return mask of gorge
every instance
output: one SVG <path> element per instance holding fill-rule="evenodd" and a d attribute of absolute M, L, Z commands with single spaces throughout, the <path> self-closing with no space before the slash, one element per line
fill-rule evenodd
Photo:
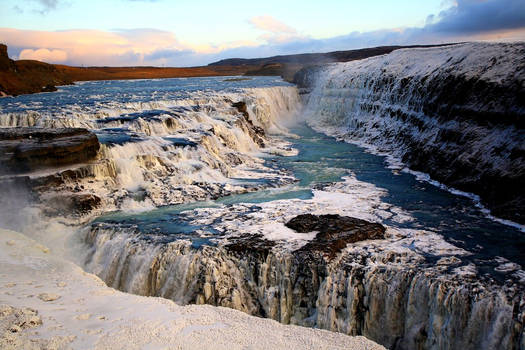
<path fill-rule="evenodd" d="M 20 165 L 15 174 L 4 172 L 0 180 L 33 195 L 30 208 L 13 210 L 1 217 L 8 228 L 19 230 L 43 242 L 59 242 L 64 254 L 88 272 L 96 274 L 109 286 L 133 294 L 163 297 L 181 304 L 207 304 L 227 307 L 284 323 L 325 329 L 351 335 L 362 335 L 390 349 L 525 349 L 523 198 L 525 137 L 523 130 L 525 45 L 468 43 L 445 47 L 405 49 L 363 60 L 305 69 L 297 73 L 301 90 L 276 78 L 256 77 L 249 80 L 227 81 L 223 78 L 88 82 L 60 88 L 58 92 L 0 100 L 0 135 L 14 135 L 6 130 L 78 130 L 97 138 L 96 155 L 61 164 L 42 162 L 33 167 Z M 2 149 L 19 149 L 8 136 L 2 136 Z M 68 232 L 64 235 L 47 235 L 58 227 Z M 3 185 L 2 190 L 14 191 L 14 187 Z M 21 164 L 21 150 L 15 164 Z"/>

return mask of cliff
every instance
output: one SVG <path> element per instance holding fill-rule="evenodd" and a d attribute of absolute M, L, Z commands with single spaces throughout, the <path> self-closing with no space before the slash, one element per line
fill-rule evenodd
<path fill-rule="evenodd" d="M 385 56 L 305 70 L 295 76 L 300 87 L 313 88 L 309 100 L 311 122 L 318 130 L 328 130 L 350 142 L 357 142 L 394 156 L 412 169 L 430 174 L 433 179 L 457 189 L 477 194 L 494 215 L 521 223 L 525 222 L 525 195 L 522 187 L 525 172 L 523 122 L 525 114 L 524 63 L 525 44 L 492 44 L 470 43 L 441 48 L 399 50 Z"/>
<path fill-rule="evenodd" d="M 9 59 L 6 45 L 0 44 L 0 96 L 11 95 L 17 95 L 31 93 L 55 91 L 57 85 L 64 85 L 72 83 L 72 79 L 66 74 L 60 71 L 53 65 L 37 61 L 26 60 L 16 61 Z"/>

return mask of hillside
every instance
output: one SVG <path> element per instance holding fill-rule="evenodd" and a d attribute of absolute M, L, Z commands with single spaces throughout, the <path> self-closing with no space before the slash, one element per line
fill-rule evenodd
<path fill-rule="evenodd" d="M 56 86 L 71 84 L 75 81 L 102 80 L 143 79 L 218 76 L 242 75 L 249 71 L 257 68 L 257 66 L 228 66 L 175 68 L 145 67 L 77 67 L 49 64 L 43 62 L 28 60 L 15 61 L 9 58 L 6 45 L 0 44 L 0 96 L 27 94 L 32 93 L 56 91 Z"/>
<path fill-rule="evenodd" d="M 452 45 L 450 44 L 443 44 L 439 45 L 422 45 L 400 46 L 384 46 L 369 48 L 321 53 L 312 53 L 274 56 L 270 57 L 249 59 L 235 58 L 221 60 L 208 65 L 209 67 L 226 66 L 245 66 L 258 67 L 255 69 L 249 69 L 245 75 L 281 75 L 286 81 L 294 82 L 294 77 L 295 73 L 307 66 L 324 64 L 336 62 L 345 62 L 363 59 L 371 57 L 390 53 L 395 50 L 405 48 L 411 48 L 434 47 Z"/>
<path fill-rule="evenodd" d="M 6 45 L 0 44 L 0 96 L 25 94 L 30 93 L 52 91 L 56 90 L 56 85 L 61 85 L 70 84 L 74 81 L 68 75 L 60 71 L 53 65 L 37 61 L 24 60 L 16 61 L 9 59 Z"/>
<path fill-rule="evenodd" d="M 444 45 L 414 46 L 389 46 L 323 53 L 314 53 L 287 55 L 251 59 L 231 58 L 212 63 L 207 66 L 178 68 L 174 67 L 161 68 L 140 66 L 136 67 L 76 67 L 64 65 L 47 64 L 43 62 L 28 60 L 15 61 L 9 58 L 6 45 L 0 44 L 0 96 L 55 91 L 57 86 L 71 84 L 75 81 L 135 79 L 146 79 L 192 77 L 244 75 L 274 75 L 279 76 L 288 81 L 293 82 L 295 73 L 307 66 L 337 62 L 346 62 L 386 54 L 401 48 L 416 47 L 442 46 Z"/>

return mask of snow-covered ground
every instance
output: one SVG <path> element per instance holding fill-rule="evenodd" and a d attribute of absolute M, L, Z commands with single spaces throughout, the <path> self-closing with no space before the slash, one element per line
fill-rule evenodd
<path fill-rule="evenodd" d="M 226 349 L 354 349 L 380 350 L 384 348 L 363 337 L 353 337 L 327 331 L 280 324 L 272 320 L 254 317 L 232 309 L 202 305 L 198 306 L 180 306 L 166 299 L 132 295 L 120 292 L 108 287 L 97 277 L 82 270 L 77 266 L 52 254 L 48 248 L 16 232 L 0 230 L 0 347 L 4 349 Z"/>

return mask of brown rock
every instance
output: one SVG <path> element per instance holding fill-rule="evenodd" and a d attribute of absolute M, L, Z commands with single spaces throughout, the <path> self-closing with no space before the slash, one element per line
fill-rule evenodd
<path fill-rule="evenodd" d="M 95 195 L 87 193 L 70 193 L 63 195 L 59 195 L 46 201 L 47 209 L 47 214 L 52 215 L 65 215 L 69 213 L 80 215 L 88 213 L 101 205 L 101 199 Z"/>
<path fill-rule="evenodd" d="M 307 252 L 319 252 L 331 259 L 335 257 L 348 244 L 370 239 L 384 239 L 385 228 L 382 225 L 355 218 L 337 215 L 320 215 L 304 214 L 293 218 L 284 225 L 298 232 L 304 233 L 315 231 L 319 231 L 315 238 L 303 247 L 300 251 Z"/>
<path fill-rule="evenodd" d="M 95 158 L 100 147 L 98 140 L 95 134 L 85 129 L 73 128 L 54 129 L 42 128 L 6 128 L 0 130 L 0 164 L 4 165 L 0 170 L 0 174 L 9 174 L 25 172 L 45 167 L 49 167 L 86 162 Z"/>

